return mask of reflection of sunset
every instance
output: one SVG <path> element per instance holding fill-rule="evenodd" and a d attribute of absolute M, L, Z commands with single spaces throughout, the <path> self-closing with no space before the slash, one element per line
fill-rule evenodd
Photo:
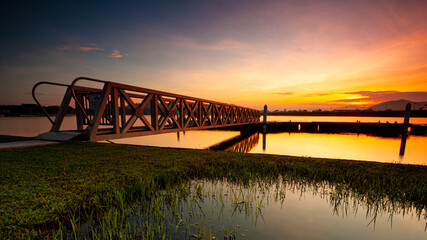
<path fill-rule="evenodd" d="M 156 135 L 152 135 L 132 138 L 118 139 L 114 140 L 115 143 L 124 144 L 144 145 L 151 146 L 169 147 L 188 148 L 198 148 L 203 149 L 229 138 L 236 137 L 240 133 L 231 131 L 189 131 L 184 133 L 180 132 L 180 136 L 178 141 L 177 133 L 169 133 Z"/>
<path fill-rule="evenodd" d="M 317 157 L 389 162 L 398 162 L 416 164 L 427 164 L 427 160 L 425 156 L 425 136 L 409 136 L 406 146 L 405 155 L 401 160 L 399 156 L 400 138 L 384 138 L 364 135 L 346 134 L 348 135 L 338 134 L 280 133 L 280 134 L 267 134 L 267 144 L 265 153 L 274 154 Z M 179 141 L 176 133 L 171 133 L 139 137 L 112 140 L 116 143 L 168 147 L 191 148 L 206 148 L 224 141 L 231 138 L 237 137 L 241 133 L 234 131 L 189 131 L 184 133 L 180 132 Z M 1 118 L 0 131 L 3 134 L 26 136 L 33 136 L 46 131 L 49 129 L 49 123 L 46 119 L 37 117 L 28 117 L 24 118 Z M 378 118 L 374 117 L 324 117 L 282 116 L 269 116 L 269 121 L 296 122 L 309 122 L 313 121 L 328 122 L 378 122 Z M 248 148 L 254 148 L 249 152 L 256 153 L 263 153 L 262 145 L 262 135 L 255 134 L 255 139 L 249 141 L 257 140 L 257 143 L 253 142 Z M 75 128 L 75 116 L 67 116 L 64 121 L 64 129 L 71 129 Z M 427 124 L 426 118 L 412 118 L 413 124 Z M 381 122 L 387 121 L 391 123 L 395 121 L 402 123 L 403 118 L 381 118 Z M 17 130 L 11 127 L 15 125 L 20 126 Z M 34 125 L 28 124 L 30 121 Z"/>
<path fill-rule="evenodd" d="M 400 138 L 384 138 L 364 135 L 348 134 L 320 134 L 298 133 L 280 133 L 278 134 L 267 134 L 267 141 L 266 152 L 272 154 L 281 154 L 295 156 L 302 156 L 328 158 L 358 160 L 375 161 L 393 163 L 427 164 L 427 160 L 425 157 L 425 137 L 421 136 L 411 136 L 406 146 L 405 157 L 399 158 Z M 255 153 L 262 153 L 263 151 L 259 144 L 250 152 Z"/>

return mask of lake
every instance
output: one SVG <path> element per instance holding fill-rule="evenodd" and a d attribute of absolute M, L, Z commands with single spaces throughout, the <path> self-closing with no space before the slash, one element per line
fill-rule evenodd
<path fill-rule="evenodd" d="M 408 136 L 404 156 L 399 155 L 401 138 L 388 138 L 372 136 L 361 134 L 331 134 L 291 133 L 257 134 L 239 139 L 240 132 L 232 131 L 186 131 L 188 132 L 173 133 L 112 140 L 113 143 L 168 147 L 206 149 L 233 138 L 239 140 L 222 150 L 232 151 L 300 156 L 359 160 L 409 164 L 427 164 L 427 136 Z M 44 117 L 1 117 L 0 122 L 0 134 L 32 137 L 49 130 L 50 122 Z M 268 121 L 303 121 L 307 122 L 314 121 L 353 122 L 359 121 L 364 122 L 402 122 L 402 118 L 360 117 L 320 117 L 268 116 Z M 76 125 L 74 116 L 68 116 L 64 118 L 63 129 L 73 129 Z M 411 118 L 411 123 L 427 124 L 427 118 Z"/>

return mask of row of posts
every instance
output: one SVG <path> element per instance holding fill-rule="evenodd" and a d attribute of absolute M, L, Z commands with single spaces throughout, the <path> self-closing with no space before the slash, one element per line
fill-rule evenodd
<path fill-rule="evenodd" d="M 409 122 L 411 109 L 411 105 L 409 102 L 406 106 L 405 111 L 403 127 L 403 131 L 401 139 L 400 153 L 400 156 L 403 156 L 405 151 L 406 146 L 406 142 L 408 135 Z M 266 140 L 267 120 L 267 105 L 264 106 L 263 117 L 263 149 L 265 152 L 266 144 Z"/>
<path fill-rule="evenodd" d="M 403 127 L 403 131 L 401 141 L 400 151 L 400 155 L 403 156 L 405 151 L 406 144 L 406 140 L 408 135 L 409 121 L 410 117 L 411 105 L 409 102 L 406 106 L 405 111 Z M 267 120 L 267 105 L 264 106 L 263 117 L 263 133 L 262 131 L 263 139 L 263 149 L 265 152 L 266 146 L 266 140 Z M 177 132 L 177 137 L 179 142 L 180 137 L 179 132 Z M 185 135 L 185 130 L 184 133 Z"/>

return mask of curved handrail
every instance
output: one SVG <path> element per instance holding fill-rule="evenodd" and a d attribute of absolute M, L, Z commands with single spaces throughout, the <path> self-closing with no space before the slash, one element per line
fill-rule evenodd
<path fill-rule="evenodd" d="M 70 85 L 58 83 L 45 81 L 43 81 L 35 84 L 32 89 L 32 96 L 34 100 L 43 111 L 43 112 L 52 124 L 53 126 L 54 122 L 45 109 L 40 103 L 36 97 L 35 92 L 36 88 L 40 85 L 44 84 L 51 85 L 62 86 L 69 87 Z"/>
<path fill-rule="evenodd" d="M 77 98 L 75 94 L 74 85 L 75 87 L 76 82 L 77 82 L 81 80 L 91 81 L 96 82 L 105 83 L 109 82 L 107 81 L 96 79 L 84 77 L 79 77 L 75 79 L 74 80 L 70 86 L 71 88 L 71 92 L 72 96 L 75 101 L 77 106 L 79 107 L 87 121 L 89 125 L 93 125 L 92 124 L 89 117 L 78 99 Z"/>

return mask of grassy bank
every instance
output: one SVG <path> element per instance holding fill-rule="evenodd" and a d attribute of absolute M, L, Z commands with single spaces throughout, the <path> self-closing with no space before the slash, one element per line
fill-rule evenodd
<path fill-rule="evenodd" d="M 94 209 L 104 209 L 120 205 L 125 201 L 130 202 L 144 198 L 149 198 L 153 193 L 167 185 L 194 178 L 226 178 L 231 181 L 243 182 L 258 178 L 285 175 L 293 179 L 306 182 L 328 182 L 338 184 L 344 184 L 353 191 L 366 197 L 368 202 L 380 198 L 387 198 L 397 203 L 414 205 L 418 210 L 427 208 L 427 167 L 421 166 L 321 159 L 268 155 L 215 152 L 200 150 L 186 150 L 106 144 L 73 142 L 65 144 L 32 148 L 0 151 L 0 229 L 2 238 L 13 238 L 25 236 L 35 237 L 45 236 L 60 223 L 65 225 L 70 224 L 70 218 L 83 212 L 90 212 Z"/>

